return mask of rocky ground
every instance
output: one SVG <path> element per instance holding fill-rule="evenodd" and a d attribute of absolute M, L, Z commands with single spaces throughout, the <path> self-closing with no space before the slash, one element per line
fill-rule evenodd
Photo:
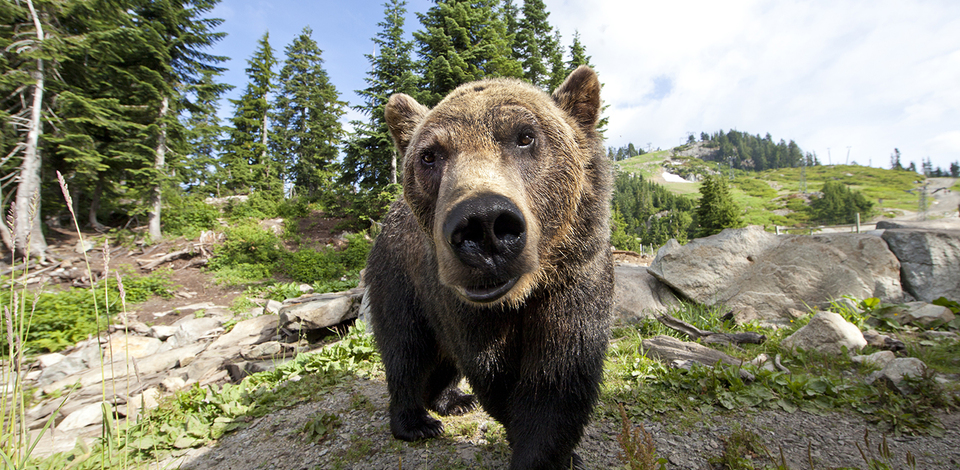
<path fill-rule="evenodd" d="M 269 304 L 238 315 L 228 308 L 241 291 L 219 286 L 188 257 L 169 262 L 177 289 L 173 299 L 152 299 L 129 313 L 130 335 L 114 329 L 110 343 L 85 342 L 50 359 L 76 368 L 58 370 L 53 365 L 36 368 L 29 384 L 49 393 L 68 390 L 67 386 L 79 380 L 82 386 L 70 393 L 52 431 L 47 433 L 35 452 L 39 456 L 71 449 L 78 438 L 90 442 L 100 435 L 100 404 L 107 387 L 110 405 L 135 419 L 141 402 L 149 407 L 177 390 L 195 383 L 213 387 L 238 379 L 247 372 L 269 368 L 283 358 L 320 344 L 283 343 L 279 329 L 282 306 L 288 319 L 301 326 L 314 321 L 291 313 L 297 303 Z M 482 411 L 444 419 L 446 432 L 442 437 L 414 444 L 396 441 L 390 435 L 386 416 L 387 394 L 382 375 L 364 378 L 350 377 L 320 391 L 311 399 L 255 419 L 213 444 L 174 455 L 150 468 L 219 469 L 394 469 L 505 468 L 509 461 L 509 450 L 500 427 Z M 658 454 L 668 460 L 667 469 L 712 469 L 709 461 L 722 455 L 726 439 L 741 429 L 760 435 L 769 453 L 792 469 L 869 468 L 862 453 L 879 458 L 878 447 L 885 441 L 892 456 L 890 468 L 904 468 L 907 455 L 915 457 L 918 469 L 960 469 L 960 417 L 949 413 L 938 417 L 946 431 L 943 436 L 885 436 L 865 417 L 851 411 L 815 415 L 803 412 L 757 411 L 753 412 L 696 414 L 673 412 L 640 422 L 653 438 Z M 616 410 L 600 408 L 579 449 L 589 468 L 622 468 L 617 440 L 621 425 Z M 137 266 L 162 254 L 182 249 L 185 242 L 170 242 L 146 249 L 111 248 L 111 266 Z M 60 403 L 52 400 L 40 403 L 28 414 L 30 428 L 37 432 Z M 75 255 L 69 255 L 77 241 L 65 234 L 58 249 L 67 273 L 80 265 Z M 339 420 L 320 435 L 303 432 L 304 427 L 326 413 L 337 416 Z M 618 252 L 616 261 L 628 266 L 648 265 L 652 259 Z M 319 220 L 306 222 L 310 231 L 331 236 L 332 224 Z M 92 272 L 103 272 L 102 256 L 91 251 Z M 355 314 L 357 299 L 348 295 L 337 297 Z M 240 321 L 226 334 L 224 323 Z M 82 285 L 85 281 L 80 275 L 68 281 Z M 104 371 L 119 380 L 103 381 Z M 98 354 L 106 354 L 105 367 L 101 367 Z"/>

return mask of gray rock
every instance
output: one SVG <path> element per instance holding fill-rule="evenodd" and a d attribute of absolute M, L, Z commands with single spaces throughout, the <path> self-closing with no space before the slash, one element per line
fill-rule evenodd
<path fill-rule="evenodd" d="M 908 304 L 908 308 L 901 319 L 901 323 L 918 325 L 928 327 L 950 322 L 956 317 L 949 308 L 923 302 L 912 302 Z"/>
<path fill-rule="evenodd" d="M 887 302 L 898 302 L 904 297 L 900 284 L 900 264 L 880 237 L 861 234 L 834 233 L 810 236 L 804 235 L 776 235 L 754 226 L 741 229 L 727 229 L 717 235 L 694 240 L 683 247 L 673 239 L 660 249 L 649 269 L 650 273 L 685 297 L 705 305 L 723 304 L 733 309 L 737 320 L 742 322 L 755 319 L 782 322 L 806 312 L 809 306 L 827 307 L 831 301 L 847 295 L 857 298 L 877 297 Z"/>
<path fill-rule="evenodd" d="M 107 406 L 107 412 L 111 412 L 113 407 L 109 404 L 104 402 L 98 402 L 90 404 L 70 413 L 57 425 L 56 430 L 60 432 L 66 432 L 83 428 L 87 426 L 102 423 L 103 419 L 103 407 Z"/>
<path fill-rule="evenodd" d="M 850 357 L 853 363 L 860 363 L 877 367 L 882 368 L 891 362 L 896 359 L 896 355 L 891 351 L 881 351 L 868 355 L 859 355 Z"/>
<path fill-rule="evenodd" d="M 86 369 L 86 365 L 82 358 L 78 357 L 67 357 L 44 369 L 38 379 L 38 384 L 43 387 L 64 379 L 69 376 L 80 372 Z"/>
<path fill-rule="evenodd" d="M 911 357 L 897 358 L 885 365 L 882 370 L 871 374 L 867 379 L 867 383 L 872 383 L 877 380 L 885 381 L 888 385 L 897 388 L 901 393 L 908 394 L 913 393 L 912 389 L 903 383 L 904 377 L 918 377 L 922 375 L 926 369 L 926 365 L 919 359 Z"/>
<path fill-rule="evenodd" d="M 168 392 L 175 392 L 182 389 L 186 385 L 186 381 L 182 377 L 174 376 L 170 376 L 160 381 L 160 388 Z"/>
<path fill-rule="evenodd" d="M 214 350 L 240 347 L 255 344 L 269 340 L 277 334 L 279 326 L 279 319 L 278 315 L 264 315 L 239 322 L 228 332 L 222 335 L 209 345 L 209 349 Z"/>
<path fill-rule="evenodd" d="M 210 317 L 195 318 L 191 317 L 184 317 L 173 324 L 178 328 L 176 332 L 173 336 L 176 340 L 178 346 L 184 346 L 196 342 L 204 337 L 212 334 L 220 328 L 221 323 L 219 319 Z"/>
<path fill-rule="evenodd" d="M 354 289 L 346 292 L 309 295 L 287 300 L 280 312 L 280 326 L 294 330 L 304 330 L 325 328 L 357 317 L 364 289 Z"/>
<path fill-rule="evenodd" d="M 125 356 L 136 358 L 143 358 L 155 354 L 160 348 L 162 341 L 156 338 L 131 335 L 121 335 L 113 335 L 108 342 L 103 345 L 104 355 L 105 359 L 109 361 L 118 360 Z"/>
<path fill-rule="evenodd" d="M 882 237 L 899 260 L 902 268 L 903 288 L 915 298 L 926 302 L 930 302 L 942 296 L 951 299 L 960 299 L 960 264 L 960 229 L 944 230 L 888 229 L 883 233 Z"/>
<path fill-rule="evenodd" d="M 52 366 L 66 358 L 63 354 L 57 353 L 51 353 L 38 356 L 37 359 L 39 366 L 44 369 Z"/>
<path fill-rule="evenodd" d="M 680 303 L 669 287 L 650 274 L 647 268 L 642 266 L 621 265 L 615 267 L 615 278 L 614 311 L 617 318 L 632 322 L 664 312 Z"/>
<path fill-rule="evenodd" d="M 170 337 L 176 335 L 177 327 L 169 325 L 156 325 L 152 327 L 151 326 L 149 335 L 162 341 L 166 340 Z"/>
<path fill-rule="evenodd" d="M 274 314 L 278 314 L 280 309 L 283 307 L 282 303 L 275 300 L 269 299 L 266 303 L 264 307 L 265 313 Z"/>
<path fill-rule="evenodd" d="M 851 352 L 856 351 L 864 347 L 867 343 L 863 335 L 856 326 L 842 318 L 839 314 L 831 312 L 820 312 L 812 318 L 808 324 L 798 330 L 782 342 L 780 346 L 789 349 L 817 350 L 822 352 L 839 354 L 844 346 Z"/>

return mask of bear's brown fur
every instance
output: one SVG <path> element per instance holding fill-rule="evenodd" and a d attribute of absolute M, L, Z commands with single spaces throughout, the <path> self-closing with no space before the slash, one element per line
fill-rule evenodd
<path fill-rule="evenodd" d="M 599 82 L 591 68 L 577 68 L 551 97 L 521 81 L 498 79 L 470 83 L 457 88 L 431 111 L 404 94 L 392 96 L 384 113 L 403 162 L 404 200 L 393 203 L 370 255 L 365 276 L 371 323 L 383 359 L 390 396 L 391 431 L 398 439 L 413 440 L 439 435 L 441 423 L 428 415 L 428 408 L 442 415 L 467 412 L 476 400 L 456 387 L 465 375 L 482 407 L 504 426 L 513 451 L 511 469 L 558 469 L 581 465 L 574 451 L 596 401 L 607 343 L 613 290 L 613 272 L 609 238 L 610 169 L 596 126 L 600 111 Z"/>

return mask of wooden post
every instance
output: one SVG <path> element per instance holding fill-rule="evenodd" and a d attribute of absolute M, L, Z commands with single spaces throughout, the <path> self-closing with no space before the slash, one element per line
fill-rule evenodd
<path fill-rule="evenodd" d="M 856 213 L 856 233 L 860 234 L 860 213 Z"/>

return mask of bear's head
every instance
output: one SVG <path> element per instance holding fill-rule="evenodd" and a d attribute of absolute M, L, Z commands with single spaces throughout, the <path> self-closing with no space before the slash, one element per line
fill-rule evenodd
<path fill-rule="evenodd" d="M 393 95 L 386 106 L 385 117 L 399 153 L 403 155 L 402 178 L 405 200 L 436 250 L 440 281 L 471 305 L 520 305 L 535 287 L 556 274 L 556 264 L 575 246 L 583 224 L 579 219 L 581 204 L 592 193 L 590 171 L 598 171 L 592 160 L 603 153 L 596 126 L 600 111 L 600 85 L 595 73 L 588 67 L 580 67 L 550 96 L 535 87 L 516 80 L 491 79 L 461 85 L 430 110 L 404 94 Z"/>

